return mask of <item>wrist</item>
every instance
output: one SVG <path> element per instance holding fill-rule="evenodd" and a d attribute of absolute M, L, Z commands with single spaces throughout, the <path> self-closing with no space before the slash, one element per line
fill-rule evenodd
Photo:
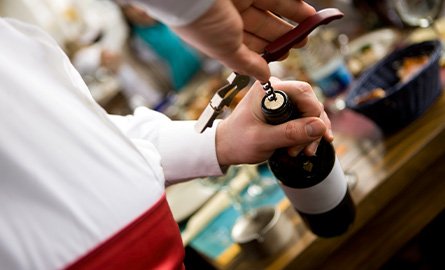
<path fill-rule="evenodd" d="M 229 134 L 223 129 L 225 129 L 225 125 L 224 121 L 218 121 L 217 124 L 215 139 L 216 156 L 217 156 L 218 163 L 223 171 L 228 168 L 231 164 L 230 160 L 228 158 L 228 153 L 231 152 L 228 148 L 229 148 L 231 144 L 230 143 L 226 138 L 225 134 Z"/>

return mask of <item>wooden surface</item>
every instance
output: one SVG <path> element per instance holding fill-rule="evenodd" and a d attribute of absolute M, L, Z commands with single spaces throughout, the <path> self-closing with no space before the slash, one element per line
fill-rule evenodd
<path fill-rule="evenodd" d="M 402 130 L 391 136 L 385 138 L 370 121 L 354 113 L 346 111 L 331 116 L 336 137 L 334 144 L 344 169 L 359 176 L 357 184 L 352 190 L 352 196 L 357 205 L 357 217 L 350 231 L 342 236 L 330 239 L 317 238 L 304 227 L 295 212 L 290 208 L 286 211 L 294 219 L 300 238 L 275 257 L 254 261 L 246 261 L 241 254 L 235 259 L 222 265 L 215 264 L 220 269 L 360 269 L 379 269 L 393 254 L 418 233 L 441 211 L 445 208 L 445 175 L 445 95 L 442 94 L 436 102 L 419 118 Z"/>
<path fill-rule="evenodd" d="M 442 181 L 445 177 L 445 95 L 442 95 L 438 101 L 420 118 L 404 129 L 391 137 L 378 139 L 369 150 L 347 169 L 358 174 L 359 181 L 352 194 L 358 208 L 357 218 L 352 229 L 348 234 L 336 239 L 323 240 L 316 239 L 305 247 L 300 253 L 296 253 L 287 266 L 288 269 L 324 269 L 377 269 L 383 264 L 399 249 L 414 236 L 436 216 L 445 206 L 445 183 Z"/>

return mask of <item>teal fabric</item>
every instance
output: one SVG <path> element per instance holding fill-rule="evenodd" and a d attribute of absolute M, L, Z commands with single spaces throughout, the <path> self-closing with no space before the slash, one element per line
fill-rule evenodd
<path fill-rule="evenodd" d="M 161 23 L 157 23 L 150 26 L 133 26 L 133 33 L 143 40 L 158 56 L 166 62 L 170 69 L 173 87 L 178 91 L 187 84 L 190 80 L 198 71 L 201 67 L 202 63 L 202 59 L 198 53 L 184 42 L 173 32 L 165 25 Z"/>
<path fill-rule="evenodd" d="M 224 210 L 218 215 L 190 242 L 190 246 L 201 253 L 212 259 L 216 259 L 234 243 L 231 237 L 231 230 L 237 219 L 240 215 L 240 213 L 232 204 Z M 259 170 L 262 181 L 266 181 L 267 178 L 270 184 L 271 177 L 273 182 L 264 193 L 254 200 L 249 203 L 252 209 L 265 206 L 275 206 L 281 202 L 285 198 L 285 194 L 279 186 L 274 177 L 268 168 L 264 166 L 260 166 Z M 251 184 L 249 184 L 241 193 L 241 197 L 248 201 L 247 190 Z M 185 226 L 180 229 L 185 230 Z"/>
<path fill-rule="evenodd" d="M 204 230 L 197 235 L 190 243 L 190 246 L 196 250 L 212 259 L 216 259 L 234 243 L 231 237 L 231 230 L 237 219 L 241 214 L 231 205 L 211 221 Z M 261 201 L 255 204 L 256 207 L 269 206 L 274 206 L 280 203 L 285 197 L 284 193 L 277 184 L 276 188 L 265 198 Z"/>

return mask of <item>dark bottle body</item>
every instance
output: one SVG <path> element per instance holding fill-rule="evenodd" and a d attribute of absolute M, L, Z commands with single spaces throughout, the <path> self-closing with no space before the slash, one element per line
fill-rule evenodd
<path fill-rule="evenodd" d="M 269 166 L 274 175 L 278 179 L 283 190 L 296 210 L 300 215 L 308 228 L 315 234 L 322 237 L 333 237 L 345 233 L 354 220 L 355 216 L 355 207 L 347 187 L 347 182 L 342 169 L 335 154 L 335 150 L 332 144 L 322 139 L 319 145 L 315 156 L 307 156 L 301 153 L 295 157 L 288 156 L 287 149 L 277 149 L 268 161 Z M 290 120 L 298 118 L 299 114 L 284 92 L 280 91 L 276 91 L 277 100 L 271 102 L 265 97 L 262 102 L 262 109 L 267 121 L 271 124 L 280 124 Z"/>

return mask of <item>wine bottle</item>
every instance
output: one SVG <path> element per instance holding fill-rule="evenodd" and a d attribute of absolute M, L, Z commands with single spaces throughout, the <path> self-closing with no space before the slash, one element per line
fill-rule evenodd
<path fill-rule="evenodd" d="M 346 179 L 332 144 L 322 138 L 314 156 L 308 156 L 301 152 L 295 157 L 289 156 L 286 148 L 277 149 L 269 159 L 268 164 L 272 172 L 277 179 L 283 191 L 308 228 L 315 234 L 321 237 L 332 237 L 344 234 L 355 219 L 355 206 L 349 192 Z M 270 100 L 267 94 L 262 100 L 262 110 L 267 122 L 274 125 L 280 124 L 299 117 L 299 113 L 288 97 L 286 93 L 278 90 L 275 94 L 275 99 Z"/>

